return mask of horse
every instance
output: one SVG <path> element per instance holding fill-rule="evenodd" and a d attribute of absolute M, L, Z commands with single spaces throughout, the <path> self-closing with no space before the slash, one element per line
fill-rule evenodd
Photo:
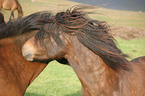
<path fill-rule="evenodd" d="M 31 83 L 42 71 L 46 66 L 47 64 L 47 62 L 28 62 L 22 55 L 21 49 L 23 44 L 31 37 L 35 35 L 36 33 L 41 27 L 45 22 L 42 22 L 47 20 L 43 20 L 49 17 L 49 13 L 45 12 L 37 12 L 39 13 L 34 13 L 30 15 L 20 19 L 13 20 L 1 25 L 0 28 L 0 96 L 24 96 L 24 94 L 27 88 Z"/>
<path fill-rule="evenodd" d="M 124 54 L 117 46 L 115 40 L 111 34 L 109 34 L 110 29 L 108 24 L 105 22 L 97 20 L 94 20 L 88 17 L 86 12 L 83 11 L 82 7 L 73 7 L 65 11 L 59 12 L 54 15 L 50 16 L 48 23 L 42 26 L 41 30 L 38 31 L 35 36 L 31 38 L 23 45 L 22 49 L 22 53 L 25 58 L 30 62 L 35 61 L 42 62 L 40 61 L 47 60 L 49 61 L 54 60 L 58 60 L 62 58 L 65 58 L 73 69 L 78 77 L 81 83 L 82 87 L 81 92 L 81 96 L 145 96 L 145 63 L 145 59 L 141 59 L 134 60 L 131 62 L 126 59 Z M 135 61 L 139 63 L 133 62 Z"/>
<path fill-rule="evenodd" d="M 19 0 L 0 0 L 0 9 L 2 9 L 2 8 L 7 10 L 11 10 L 11 14 L 9 20 L 15 19 L 14 18 L 14 11 L 17 10 L 18 12 L 18 18 L 21 18 L 23 15 L 23 11 L 21 6 L 19 2 L 17 1 Z"/>

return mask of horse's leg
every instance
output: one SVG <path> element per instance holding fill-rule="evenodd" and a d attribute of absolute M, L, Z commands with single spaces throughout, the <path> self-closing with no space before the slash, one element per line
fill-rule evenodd
<path fill-rule="evenodd" d="M 17 10 L 18 12 L 18 18 L 21 18 L 23 16 L 23 12 L 21 6 L 18 6 Z"/>
<path fill-rule="evenodd" d="M 21 6 L 19 2 L 18 1 L 16 2 L 18 14 L 18 18 L 21 18 L 23 15 L 23 11 Z"/>
<path fill-rule="evenodd" d="M 14 4 L 11 8 L 11 12 L 10 19 L 9 20 L 15 19 L 14 18 L 14 12 L 17 8 L 17 4 Z"/>
<path fill-rule="evenodd" d="M 13 20 L 14 18 L 14 11 L 11 11 L 11 14 L 9 20 Z"/>

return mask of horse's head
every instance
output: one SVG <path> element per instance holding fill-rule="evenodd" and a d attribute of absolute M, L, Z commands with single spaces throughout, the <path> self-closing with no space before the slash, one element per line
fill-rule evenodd
<path fill-rule="evenodd" d="M 53 59 L 57 60 L 62 58 L 68 53 L 68 49 L 70 49 L 69 43 L 72 35 L 76 35 L 77 29 L 80 28 L 85 25 L 88 21 L 84 18 L 82 17 L 85 15 L 75 10 L 71 11 L 67 10 L 66 12 L 60 12 L 56 14 L 56 15 L 49 18 L 48 23 L 44 25 L 41 29 L 36 35 L 36 36 L 27 41 L 24 45 L 22 49 L 23 55 L 28 61 L 42 61 L 53 60 Z"/>
<path fill-rule="evenodd" d="M 56 14 L 56 15 L 49 18 L 49 22 L 42 27 L 40 31 L 36 33 L 35 39 L 34 37 L 28 41 L 26 43 L 23 47 L 23 54 L 26 59 L 30 61 L 41 60 L 45 60 L 60 59 L 64 57 L 68 59 L 71 59 L 67 56 L 73 53 L 75 54 L 76 48 L 77 50 L 79 45 L 83 44 L 84 46 L 82 47 L 86 47 L 91 51 L 102 58 L 105 63 L 114 70 L 117 70 L 121 68 L 126 69 L 126 65 L 128 64 L 128 61 L 122 56 L 123 54 L 120 49 L 118 49 L 114 41 L 114 38 L 108 33 L 109 29 L 106 23 L 97 20 L 93 20 L 87 17 L 85 13 L 79 10 L 80 8 L 75 8 L 72 10 L 68 10 L 65 12 L 60 12 Z M 78 42 L 80 43 L 78 45 L 77 41 Z"/>
<path fill-rule="evenodd" d="M 62 59 L 65 55 L 67 51 L 67 46 L 66 46 L 68 43 L 66 39 L 62 36 L 60 36 L 61 40 L 63 40 L 63 45 L 60 45 L 56 43 L 52 37 L 44 39 L 42 40 L 44 41 L 37 40 L 37 42 L 35 37 L 33 37 L 30 39 L 23 45 L 22 50 L 23 56 L 29 61 L 36 61 L 49 63 L 48 62 L 55 59 L 56 60 Z"/>

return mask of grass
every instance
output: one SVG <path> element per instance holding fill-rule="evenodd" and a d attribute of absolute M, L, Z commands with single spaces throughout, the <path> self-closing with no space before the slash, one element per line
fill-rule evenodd
<path fill-rule="evenodd" d="M 48 65 L 45 69 L 34 81 L 29 87 L 26 92 L 25 95 L 26 96 L 80 96 L 81 92 L 81 85 L 76 75 L 71 67 L 64 65 L 62 65 L 55 61 L 54 61 L 49 64 Z M 145 28 L 145 13 L 134 12 L 130 11 L 123 11 L 113 10 L 101 8 L 97 8 L 92 10 L 94 11 L 92 12 L 104 14 L 103 15 L 95 14 L 88 15 L 90 16 L 90 17 L 101 20 L 106 21 L 112 26 L 116 25 L 119 26 L 123 26 L 136 27 L 140 28 L 139 27 Z M 25 17 L 26 16 L 32 13 L 45 10 L 50 11 L 53 13 L 54 13 L 65 10 L 71 6 L 78 4 L 78 3 L 73 2 L 65 0 L 34 0 L 37 1 L 32 3 L 31 0 L 19 0 L 20 4 L 21 3 L 24 13 Z M 145 55 L 145 37 L 135 40 L 129 40 L 129 41 L 116 38 L 119 46 L 122 50 L 122 51 L 130 56 L 131 57 L 126 59 L 130 60 L 133 59 L 133 58 Z M 10 12 L 8 11 L 3 11 L 5 18 L 6 21 L 8 21 Z M 17 15 L 17 12 L 15 12 L 15 15 Z"/>
<path fill-rule="evenodd" d="M 128 60 L 131 60 L 137 57 L 141 56 L 145 56 L 145 37 L 143 38 L 141 38 L 137 40 L 132 40 L 126 41 L 128 40 L 117 39 L 118 44 L 120 49 L 126 54 L 130 55 L 129 56 Z"/>
<path fill-rule="evenodd" d="M 96 8 L 96 12 L 104 14 L 104 16 L 102 15 L 93 15 L 94 18 L 107 21 L 110 25 L 126 26 L 135 27 L 140 27 L 145 28 L 145 13 L 134 12 L 130 11 L 123 11 L 113 10 L 101 8 L 97 9 Z"/>

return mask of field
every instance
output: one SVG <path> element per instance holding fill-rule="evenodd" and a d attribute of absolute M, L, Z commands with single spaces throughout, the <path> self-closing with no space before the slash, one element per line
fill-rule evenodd
<path fill-rule="evenodd" d="M 136 57 L 143 56 L 145 55 L 145 13 L 138 12 L 124 11 L 113 10 L 101 8 L 96 8 L 88 11 L 94 11 L 97 14 L 93 14 L 89 15 L 91 18 L 106 21 L 111 26 L 112 30 L 114 36 L 117 41 L 118 47 L 125 53 L 129 55 L 128 61 Z M 70 66 L 60 64 L 54 60 L 55 61 L 50 62 L 43 72 L 39 75 L 29 87 L 26 92 L 24 96 L 80 96 L 81 92 L 81 85 L 78 79 L 73 70 Z M 35 0 L 35 2 L 31 2 L 31 0 L 19 0 L 23 8 L 24 14 L 26 16 L 32 13 L 40 11 L 50 11 L 55 14 L 56 12 L 63 11 L 72 6 L 77 4 L 77 3 L 65 0 Z M 3 11 L 3 12 L 5 16 L 5 20 L 8 20 L 10 12 L 8 11 Z M 17 15 L 17 12 L 14 13 Z M 113 31 L 116 30 L 117 28 L 117 31 Z M 119 32 L 117 33 L 114 32 Z"/>

